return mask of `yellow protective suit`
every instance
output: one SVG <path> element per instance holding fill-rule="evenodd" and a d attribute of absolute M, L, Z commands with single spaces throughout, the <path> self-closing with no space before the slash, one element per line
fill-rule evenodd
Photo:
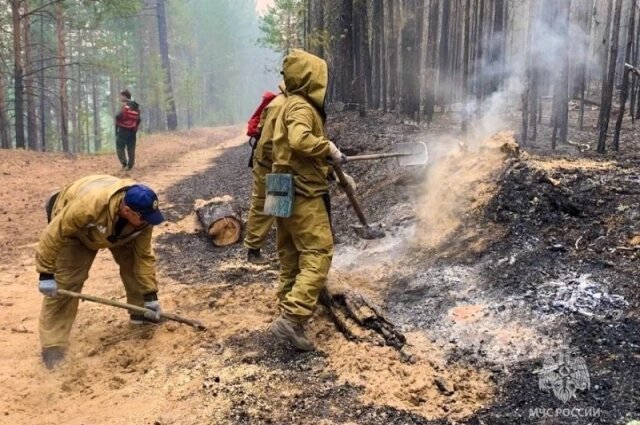
<path fill-rule="evenodd" d="M 296 195 L 291 218 L 277 218 L 277 246 L 281 266 L 280 283 L 278 295 L 283 313 L 291 320 L 304 323 L 313 313 L 321 290 L 325 285 L 333 254 L 333 241 L 329 217 L 323 197 L 327 196 L 329 187 L 327 177 L 329 170 L 327 163 L 330 147 L 324 131 L 324 102 L 328 81 L 328 69 L 325 61 L 301 50 L 295 50 L 284 59 L 283 70 L 287 96 L 274 127 L 273 146 L 273 173 L 289 173 L 293 175 Z"/>
<path fill-rule="evenodd" d="M 272 161 L 272 146 L 275 122 L 286 99 L 284 83 L 280 85 L 281 94 L 274 98 L 264 110 L 263 110 L 260 123 L 261 135 L 257 143 L 253 159 L 252 173 L 253 179 L 251 204 L 247 221 L 247 229 L 244 243 L 247 248 L 252 249 L 260 249 L 264 243 L 265 239 L 275 220 L 273 216 L 263 214 L 266 192 L 266 174 L 271 173 Z"/>
<path fill-rule="evenodd" d="M 42 234 L 36 252 L 36 268 L 39 273 L 53 274 L 59 288 L 75 291 L 81 291 L 98 250 L 108 248 L 119 266 L 121 278 L 125 288 L 128 303 L 143 306 L 143 295 L 157 292 L 155 257 L 151 246 L 152 226 L 137 230 L 128 222 L 118 236 L 113 236 L 119 207 L 129 186 L 136 183 L 132 180 L 103 175 L 96 175 L 83 178 L 65 187 L 59 194 L 53 206 L 52 219 Z M 40 316 L 40 339 L 43 347 L 67 346 L 69 334 L 77 312 L 78 300 L 70 297 L 59 296 L 53 298 L 45 297 Z"/>

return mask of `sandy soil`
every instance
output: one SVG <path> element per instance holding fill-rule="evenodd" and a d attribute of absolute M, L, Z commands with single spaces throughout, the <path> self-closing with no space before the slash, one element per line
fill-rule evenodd
<path fill-rule="evenodd" d="M 638 397 L 639 300 L 637 290 L 639 192 L 637 188 L 638 158 L 597 157 L 568 145 L 551 155 L 538 146 L 516 158 L 510 132 L 470 141 L 455 135 L 445 117 L 430 131 L 379 113 L 363 120 L 346 113 L 332 120 L 330 133 L 347 154 L 387 151 L 394 142 L 426 140 L 435 159 L 429 167 L 402 169 L 391 161 L 348 165 L 359 184 L 358 193 L 369 221 L 384 221 L 388 237 L 373 241 L 357 240 L 349 228 L 356 220 L 343 194 L 335 190 L 333 224 L 339 239 L 330 282 L 360 292 L 376 302 L 407 337 L 407 348 L 416 361 L 407 363 L 395 348 L 382 345 L 371 331 L 362 330 L 359 341 L 347 341 L 321 307 L 309 325 L 308 333 L 319 351 L 303 355 L 272 339 L 266 329 L 277 313 L 273 298 L 278 268 L 271 235 L 265 250 L 272 264 L 259 267 L 246 264 L 242 245 L 216 250 L 202 233 L 192 211 L 195 200 L 232 194 L 246 211 L 250 187 L 246 146 L 240 128 L 200 129 L 192 132 L 149 137 L 140 145 L 140 165 L 130 175 L 157 188 L 169 222 L 156 229 L 154 243 L 158 255 L 163 308 L 203 320 L 210 328 L 204 333 L 169 323 L 139 330 L 128 327 L 127 313 L 83 302 L 73 333 L 69 362 L 53 373 L 47 372 L 38 361 L 37 320 L 41 298 L 37 291 L 32 251 L 45 221 L 42 203 L 47 194 L 76 177 L 92 173 L 119 173 L 115 156 L 69 158 L 25 152 L 0 152 L 0 359 L 0 385 L 11 390 L 0 393 L 0 424 L 264 424 L 442 425 L 447 424 L 623 424 L 640 416 Z M 599 418 L 556 418 L 545 422 L 529 415 L 529 409 L 565 407 L 552 394 L 538 390 L 536 372 L 542 360 L 564 343 L 585 359 L 592 376 L 592 388 L 565 406 L 602 408 Z M 113 261 L 102 252 L 95 263 L 85 292 L 121 300 L 125 297 Z"/>
<path fill-rule="evenodd" d="M 113 156 L 68 158 L 62 155 L 21 152 L 1 152 L 2 179 L 0 221 L 1 264 L 0 349 L 0 385 L 11 390 L 0 393 L 0 424 L 118 424 L 141 423 L 168 424 L 215 423 L 346 423 L 351 416 L 362 423 L 384 423 L 398 415 L 418 422 L 440 418 L 461 419 L 486 406 L 494 390 L 486 372 L 464 365 L 447 364 L 444 354 L 417 333 L 408 337 L 417 361 L 413 364 L 403 363 L 396 349 L 346 341 L 322 312 L 310 324 L 310 335 L 322 348 L 318 354 L 301 355 L 275 342 L 264 332 L 276 313 L 272 290 L 276 273 L 273 267 L 248 268 L 239 247 L 197 282 L 186 278 L 176 281 L 168 272 L 179 258 L 194 259 L 191 253 L 170 247 L 172 235 L 203 241 L 194 215 L 188 212 L 196 197 L 185 184 L 213 171 L 221 172 L 220 180 L 240 173 L 242 185 L 248 184 L 248 173 L 227 160 L 229 154 L 239 162 L 244 161 L 246 150 L 237 147 L 245 142 L 238 128 L 219 128 L 146 138 L 139 146 L 139 166 L 129 175 L 158 189 L 162 209 L 174 220 L 159 226 L 155 234 L 161 268 L 161 300 L 165 309 L 202 319 L 210 328 L 202 334 L 172 323 L 140 330 L 129 327 L 126 312 L 83 302 L 74 327 L 68 362 L 58 370 L 48 373 L 40 363 L 37 330 L 41 297 L 37 291 L 33 255 L 38 235 L 45 223 L 42 201 L 51 192 L 75 178 L 92 173 L 108 173 L 122 175 Z M 124 295 L 115 265 L 107 253 L 99 253 L 84 292 L 123 301 Z M 313 404 L 327 404 L 334 414 L 314 412 Z M 178 187 L 185 199 L 166 195 Z M 353 413 L 340 404 L 346 400 L 356 409 Z M 209 189 L 216 194 L 224 184 L 220 182 Z"/>

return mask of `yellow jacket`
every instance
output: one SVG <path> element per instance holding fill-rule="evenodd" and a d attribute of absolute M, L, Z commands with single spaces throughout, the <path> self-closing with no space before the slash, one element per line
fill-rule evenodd
<path fill-rule="evenodd" d="M 134 185 L 136 181 L 105 175 L 93 175 L 78 180 L 65 187 L 60 193 L 53 207 L 52 219 L 41 235 L 36 252 L 36 268 L 39 273 L 55 274 L 56 259 L 66 239 L 77 238 L 89 249 L 97 250 L 107 248 L 116 248 L 130 242 L 132 243 L 135 258 L 134 273 L 142 287 L 156 287 L 155 258 L 151 245 L 152 225 L 137 230 L 128 222 L 118 237 L 113 236 L 118 209 L 128 187 Z"/>
<path fill-rule="evenodd" d="M 274 131 L 275 124 L 280 111 L 286 100 L 284 81 L 279 87 L 281 93 L 270 102 L 262 112 L 259 126 L 261 129 L 261 135 L 257 143 L 254 155 L 254 160 L 261 166 L 268 169 L 270 172 L 272 165 L 272 151 Z"/>
<path fill-rule="evenodd" d="M 318 197 L 328 192 L 329 185 L 327 179 L 329 168 L 327 161 L 330 151 L 329 140 L 325 137 L 323 111 L 328 82 L 328 69 L 325 61 L 302 50 L 295 49 L 284 59 L 283 71 L 287 97 L 274 126 L 273 143 L 273 165 L 272 169 L 274 173 L 291 173 L 294 177 L 296 194 L 308 197 Z"/>

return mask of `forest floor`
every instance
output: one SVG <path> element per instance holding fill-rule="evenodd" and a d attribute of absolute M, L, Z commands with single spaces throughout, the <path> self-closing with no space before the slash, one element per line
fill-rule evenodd
<path fill-rule="evenodd" d="M 63 155 L 0 151 L 0 378 L 0 424 L 365 424 L 624 424 L 640 417 L 640 295 L 635 277 L 640 270 L 640 195 L 635 127 L 626 130 L 622 153 L 599 156 L 568 144 L 551 153 L 546 125 L 541 129 L 538 145 L 517 146 L 512 132 L 477 128 L 467 137 L 452 129 L 455 121 L 442 118 L 429 129 L 374 112 L 364 120 L 349 112 L 331 120 L 330 134 L 347 154 L 387 151 L 393 143 L 419 140 L 427 143 L 431 157 L 429 167 L 401 168 L 393 161 L 346 165 L 359 183 L 358 194 L 371 221 L 383 221 L 388 236 L 377 241 L 358 240 L 348 227 L 357 221 L 343 194 L 335 190 L 333 222 L 338 239 L 329 285 L 345 285 L 375 301 L 407 337 L 407 348 L 415 361 L 407 362 L 397 350 L 380 344 L 371 332 L 363 331 L 361 341 L 348 341 L 335 327 L 324 308 L 319 308 L 307 331 L 319 351 L 301 354 L 270 338 L 267 328 L 277 313 L 274 291 L 278 273 L 273 231 L 264 250 L 273 260 L 268 266 L 247 265 L 242 245 L 216 250 L 202 233 L 193 212 L 194 200 L 232 194 L 246 210 L 250 192 L 248 148 L 240 126 L 145 137 L 139 146 L 139 164 L 129 176 L 157 188 L 167 220 L 155 232 L 163 309 L 203 320 L 210 327 L 204 333 L 170 323 L 138 329 L 130 328 L 126 312 L 83 302 L 73 330 L 69 359 L 60 369 L 49 373 L 40 363 L 37 326 L 41 299 L 33 259 L 38 236 L 45 224 L 43 201 L 49 193 L 76 178 L 93 173 L 121 174 L 114 155 L 70 158 Z M 591 382 L 565 403 L 537 386 L 544 359 L 565 351 L 584 360 Z M 123 301 L 124 293 L 116 267 L 108 253 L 100 253 L 85 286 L 84 292 Z M 585 131 L 572 133 L 575 143 L 594 143 L 593 114 L 589 114 Z"/>

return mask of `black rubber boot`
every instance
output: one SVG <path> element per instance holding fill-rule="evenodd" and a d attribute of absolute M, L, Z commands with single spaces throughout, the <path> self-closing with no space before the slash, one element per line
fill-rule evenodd
<path fill-rule="evenodd" d="M 269 263 L 270 262 L 267 258 L 262 255 L 260 249 L 249 249 L 248 252 L 247 257 L 247 261 L 250 263 L 258 265 L 264 265 Z"/>
<path fill-rule="evenodd" d="M 42 349 L 42 359 L 45 366 L 48 370 L 51 370 L 58 366 L 65 358 L 65 353 L 63 348 L 54 346 L 55 347 L 47 347 Z"/>

